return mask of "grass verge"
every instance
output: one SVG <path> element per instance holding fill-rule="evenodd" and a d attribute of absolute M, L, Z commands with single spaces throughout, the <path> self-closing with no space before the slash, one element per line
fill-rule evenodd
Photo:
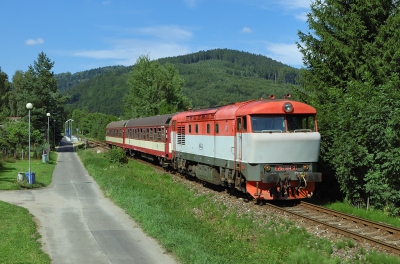
<path fill-rule="evenodd" d="M 37 241 L 40 237 L 36 230 L 36 224 L 33 220 L 33 216 L 29 213 L 27 209 L 13 205 L 0 201 L 0 259 L 0 263 L 50 263 L 50 257 L 41 250 L 41 244 Z"/>
<path fill-rule="evenodd" d="M 37 231 L 37 226 L 34 218 L 27 209 L 0 201 L 0 263 L 50 263 L 50 257 L 41 250 L 41 245 L 39 241 L 40 235 Z M 0 170 L 0 190 L 19 190 L 29 188 L 36 188 L 50 185 L 57 158 L 57 153 L 51 151 L 49 163 L 42 163 L 42 160 L 31 160 L 31 171 L 36 173 L 36 180 L 35 184 L 28 184 L 24 175 L 24 181 L 20 182 L 17 179 L 18 172 L 27 172 L 29 167 L 28 161 L 24 160 L 14 160 L 10 159 L 3 161 Z"/>
<path fill-rule="evenodd" d="M 400 219 L 398 218 L 387 216 L 384 212 L 375 210 L 368 210 L 364 209 L 356 208 L 348 204 L 341 202 L 334 202 L 336 203 L 331 203 L 324 205 L 326 207 L 330 209 L 357 216 L 361 218 L 367 219 L 372 221 L 386 223 L 393 226 L 400 228 Z"/>
<path fill-rule="evenodd" d="M 133 218 L 138 222 L 146 233 L 155 238 L 163 245 L 166 250 L 174 255 L 183 263 L 312 263 L 342 263 L 342 261 L 332 256 L 333 247 L 328 240 L 316 238 L 292 222 L 282 219 L 277 222 L 265 221 L 269 216 L 257 217 L 251 214 L 245 215 L 239 215 L 234 211 L 229 211 L 224 204 L 211 201 L 213 195 L 201 195 L 181 184 L 173 181 L 170 175 L 156 171 L 149 167 L 131 160 L 125 165 L 111 165 L 105 153 L 98 154 L 87 151 L 80 151 L 79 155 L 86 168 L 102 189 L 105 195 L 111 198 Z M 347 263 L 399 263 L 399 259 L 382 254 L 361 252 L 357 255 Z M 337 245 L 344 249 L 355 246 L 346 241 Z"/>
<path fill-rule="evenodd" d="M 31 172 L 35 172 L 35 183 L 31 185 L 27 183 L 25 175 L 24 174 L 24 179 L 21 183 L 17 180 L 17 176 L 19 172 L 24 172 L 24 173 L 29 171 L 29 164 L 28 160 L 20 160 L 10 159 L 6 160 L 0 168 L 0 190 L 18 190 L 28 188 L 33 188 L 44 187 L 50 185 L 52 178 L 52 174 L 56 165 L 57 161 L 57 152 L 50 152 L 50 158 L 47 163 L 43 163 L 41 159 L 39 160 L 35 159 L 31 160 Z"/>

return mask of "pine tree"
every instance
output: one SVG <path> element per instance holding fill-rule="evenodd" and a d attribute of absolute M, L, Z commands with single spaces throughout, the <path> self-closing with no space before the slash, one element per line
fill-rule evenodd
<path fill-rule="evenodd" d="M 400 187 L 398 159 L 400 160 L 400 122 L 399 115 L 400 103 L 399 83 L 400 52 L 399 5 L 397 1 L 362 0 L 316 0 L 311 6 L 311 11 L 308 15 L 309 33 L 298 32 L 300 40 L 298 47 L 303 54 L 303 58 L 306 68 L 302 70 L 300 79 L 301 87 L 296 93 L 305 101 L 316 107 L 319 113 L 319 126 L 322 137 L 321 157 L 324 162 L 323 167 L 332 169 L 346 198 L 350 200 L 370 197 L 377 208 L 390 208 L 391 213 L 397 214 L 400 197 L 397 191 Z"/>

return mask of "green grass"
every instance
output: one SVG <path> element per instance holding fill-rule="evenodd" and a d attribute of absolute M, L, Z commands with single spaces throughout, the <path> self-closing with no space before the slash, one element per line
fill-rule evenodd
<path fill-rule="evenodd" d="M 221 203 L 211 201 L 214 195 L 201 195 L 182 184 L 173 181 L 170 175 L 156 171 L 149 167 L 131 160 L 125 165 L 110 164 L 106 153 L 97 154 L 87 151 L 80 151 L 79 155 L 86 168 L 103 190 L 104 194 L 112 199 L 134 219 L 138 222 L 146 233 L 155 238 L 163 245 L 166 251 L 174 255 L 183 263 L 303 263 L 340 263 L 341 261 L 332 256 L 333 247 L 328 240 L 316 238 L 301 228 L 297 228 L 295 223 L 282 219 L 276 222 L 271 221 L 263 224 L 268 215 L 256 216 L 251 214 L 245 215 L 239 215 L 234 211 L 230 211 Z M 400 263 L 399 259 L 382 254 L 361 252 L 360 257 L 357 256 L 347 263 Z M 355 246 L 344 241 L 337 245 L 344 249 Z"/>
<path fill-rule="evenodd" d="M 357 216 L 361 218 L 367 219 L 372 221 L 386 223 L 396 227 L 400 227 L 400 219 L 398 218 L 387 216 L 384 212 L 375 210 L 369 210 L 357 208 L 354 207 L 349 204 L 341 202 L 334 202 L 336 203 L 331 203 L 324 205 L 326 207 L 330 209 Z"/>
<path fill-rule="evenodd" d="M 56 165 L 57 156 L 57 152 L 50 152 L 50 158 L 48 163 L 43 163 L 41 159 L 39 160 L 35 159 L 31 159 L 31 172 L 35 172 L 35 184 L 28 184 L 24 175 L 24 182 L 18 182 L 17 179 L 18 172 L 24 172 L 24 173 L 29 171 L 29 164 L 28 160 L 18 160 L 10 159 L 2 161 L 2 165 L 0 168 L 0 190 L 18 190 L 28 188 L 35 188 L 47 186 L 51 184 L 52 176 L 53 171 Z"/>
<path fill-rule="evenodd" d="M 41 245 L 38 241 L 41 235 L 37 233 L 37 226 L 33 216 L 25 208 L 10 204 L 0 201 L 0 263 L 50 263 L 50 257 L 41 250 Z M 22 182 L 18 182 L 17 179 L 18 172 L 27 172 L 29 167 L 27 160 L 14 160 L 10 159 L 1 161 L 0 172 L 0 190 L 19 190 L 29 188 L 34 188 L 48 186 L 51 182 L 53 171 L 55 167 L 57 158 L 57 153 L 51 152 L 49 162 L 45 164 L 40 160 L 31 160 L 31 171 L 36 173 L 36 183 L 31 185 L 26 182 L 26 176 Z"/>
<path fill-rule="evenodd" d="M 33 216 L 29 213 L 27 209 L 13 205 L 0 201 L 0 263 L 50 263 L 50 257 L 41 250 L 41 244 L 37 241 L 40 237 L 36 230 L 36 223 L 32 220 Z"/>

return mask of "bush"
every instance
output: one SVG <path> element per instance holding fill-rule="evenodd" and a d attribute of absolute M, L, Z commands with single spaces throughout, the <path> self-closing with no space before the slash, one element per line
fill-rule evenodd
<path fill-rule="evenodd" d="M 109 151 L 108 152 L 108 157 L 111 163 L 117 163 L 121 164 L 123 163 L 127 163 L 127 158 L 125 152 L 122 148 L 114 147 Z"/>

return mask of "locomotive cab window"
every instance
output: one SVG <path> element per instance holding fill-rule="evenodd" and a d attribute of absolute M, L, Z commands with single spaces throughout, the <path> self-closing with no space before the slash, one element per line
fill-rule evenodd
<path fill-rule="evenodd" d="M 315 116 L 313 115 L 287 115 L 287 120 L 288 128 L 289 132 L 314 132 L 316 131 L 315 120 Z"/>
<path fill-rule="evenodd" d="M 247 121 L 246 116 L 242 117 L 238 117 L 237 120 L 237 131 L 247 131 Z"/>
<path fill-rule="evenodd" d="M 263 133 L 267 132 L 271 133 L 276 132 L 280 133 L 286 131 L 285 124 L 284 116 L 282 115 L 253 115 L 255 116 L 251 116 L 251 120 L 252 132 L 257 133 Z"/>
<path fill-rule="evenodd" d="M 209 135 L 210 131 L 210 124 L 207 124 L 207 132 Z"/>

